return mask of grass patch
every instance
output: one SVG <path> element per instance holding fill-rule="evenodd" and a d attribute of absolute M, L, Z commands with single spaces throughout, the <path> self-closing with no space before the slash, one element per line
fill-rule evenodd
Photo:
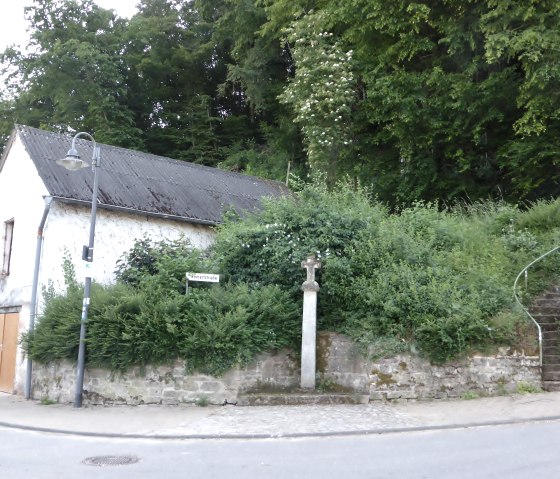
<path fill-rule="evenodd" d="M 525 382 L 519 382 L 516 386 L 516 392 L 519 394 L 531 394 L 543 392 L 541 388 Z"/>
<path fill-rule="evenodd" d="M 196 399 L 195 404 L 196 406 L 203 407 L 207 407 L 210 403 L 209 398 L 205 395 L 203 395 Z"/>
<path fill-rule="evenodd" d="M 461 399 L 466 400 L 471 400 L 480 398 L 480 396 L 477 392 L 473 391 L 467 391 L 461 395 Z"/>

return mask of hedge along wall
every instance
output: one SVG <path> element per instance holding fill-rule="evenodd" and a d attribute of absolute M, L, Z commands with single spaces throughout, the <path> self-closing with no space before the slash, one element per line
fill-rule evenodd
<path fill-rule="evenodd" d="M 365 359 L 346 336 L 323 332 L 318 334 L 317 363 L 319 383 L 343 390 L 369 394 L 370 400 L 458 398 L 469 392 L 485 395 L 494 395 L 515 392 L 520 384 L 535 388 L 541 388 L 541 371 L 538 358 L 521 355 L 500 354 L 493 356 L 477 356 L 437 367 L 414 355 L 402 355 L 373 361 Z M 134 368 L 124 373 L 111 373 L 105 370 L 86 370 L 84 382 L 84 404 L 155 404 L 174 405 L 182 403 L 194 403 L 204 398 L 215 404 L 221 404 L 225 401 L 243 403 L 242 394 L 246 392 L 291 390 L 299 386 L 299 363 L 288 350 L 271 354 L 260 354 L 248 367 L 232 369 L 221 378 L 185 373 L 185 365 L 181 360 L 170 366 Z M 46 365 L 34 364 L 33 395 L 34 399 L 47 398 L 60 402 L 73 401 L 76 374 L 74 365 L 68 362 Z"/>

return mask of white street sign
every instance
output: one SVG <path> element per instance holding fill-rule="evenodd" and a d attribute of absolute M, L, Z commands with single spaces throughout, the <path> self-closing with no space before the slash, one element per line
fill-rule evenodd
<path fill-rule="evenodd" d="M 219 275 L 217 274 L 195 273 L 186 272 L 186 276 L 187 280 L 192 281 L 206 282 L 219 283 Z"/>

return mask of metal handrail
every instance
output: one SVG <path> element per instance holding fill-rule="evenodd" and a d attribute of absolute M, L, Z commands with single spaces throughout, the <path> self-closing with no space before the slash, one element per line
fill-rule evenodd
<path fill-rule="evenodd" d="M 522 303 L 517 293 L 517 285 L 519 280 L 523 274 L 527 279 L 527 272 L 530 267 L 552 253 L 559 249 L 560 249 L 560 245 L 559 245 L 535 259 L 524 268 L 521 271 L 517 276 L 514 282 L 513 289 L 514 296 L 516 301 L 522 309 L 528 316 L 536 326 L 538 331 L 539 345 L 539 358 L 540 364 L 542 367 L 543 356 L 542 333 L 542 329 L 540 325 L 530 313 L 526 307 Z"/>

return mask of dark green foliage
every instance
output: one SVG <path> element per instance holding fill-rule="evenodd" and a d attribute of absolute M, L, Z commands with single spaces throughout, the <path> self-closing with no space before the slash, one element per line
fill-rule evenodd
<path fill-rule="evenodd" d="M 220 374 L 237 364 L 245 365 L 259 352 L 278 349 L 287 346 L 295 347 L 301 332 L 300 310 L 287 294 L 278 286 L 269 286 L 253 289 L 244 284 L 238 284 L 198 291 L 188 296 L 186 335 L 181 344 L 181 356 L 186 358 L 189 369 L 214 374 Z"/>
<path fill-rule="evenodd" d="M 320 184 L 306 185 L 298 195 L 268 204 L 263 212 L 249 217 L 246 221 L 226 223 L 220 230 L 213 252 L 223 271 L 233 280 L 253 281 L 259 284 L 278 284 L 291 293 L 294 302 L 301 299 L 299 288 L 306 275 L 299 265 L 308 253 L 320 255 L 322 266 L 317 275 L 321 288 L 319 296 L 319 327 L 335 329 L 347 333 L 365 347 L 383 337 L 416 344 L 420 352 L 439 362 L 456 357 L 473 348 L 501 341 L 506 336 L 490 324 L 494 316 L 513 307 L 512 285 L 516 275 L 529 261 L 548 249 L 560 232 L 560 223 L 550 222 L 546 234 L 515 226 L 520 218 L 543 215 L 537 211 L 551 209 L 547 203 L 541 203 L 523 212 L 511 206 L 487 203 L 442 211 L 434 205 L 419 203 L 392 214 L 378 204 L 370 202 L 365 191 L 342 183 L 333 192 Z M 532 270 L 533 292 L 544 287 L 554 277 L 551 265 L 546 262 Z"/>
<path fill-rule="evenodd" d="M 319 183 L 305 186 L 298 195 L 267 202 L 263 211 L 250 215 L 239 221 L 235 218 L 226 220 L 225 224 L 219 227 L 217 240 L 212 250 L 213 259 L 225 275 L 234 282 L 249 282 L 257 284 L 277 284 L 295 293 L 299 291 L 300 282 L 294 279 L 302 276 L 301 262 L 313 253 L 320 260 L 341 255 L 349 241 L 376 220 L 384 211 L 382 207 L 371 208 L 366 192 L 362 190 L 355 191 L 351 188 L 341 188 L 330 193 L 325 184 Z"/>
<path fill-rule="evenodd" d="M 97 312 L 92 312 L 89 324 L 88 341 L 88 363 L 94 366 L 107 368 L 113 370 L 124 370 L 133 365 L 157 364 L 168 363 L 178 357 L 179 330 L 184 316 L 184 303 L 181 297 L 175 296 L 164 298 L 151 295 L 147 292 L 140 292 L 119 285 L 105 290 L 105 294 L 95 298 L 99 306 Z"/>
<path fill-rule="evenodd" d="M 202 251 L 192 248 L 188 240 L 184 239 L 172 241 L 153 242 L 148 235 L 136 241 L 133 247 L 124 257 L 117 261 L 116 275 L 118 281 L 136 287 L 142 286 L 144 289 L 172 291 L 179 293 L 184 293 L 186 283 L 185 272 L 209 272 Z"/>
<path fill-rule="evenodd" d="M 188 369 L 218 375 L 236 365 L 244 365 L 259 352 L 295 345 L 300 333 L 299 309 L 277 285 L 253 289 L 244 284 L 190 288 L 189 296 L 185 295 L 185 271 L 202 272 L 202 252 L 191 249 L 186 241 L 164 241 L 156 243 L 144 236 L 119 264 L 119 283 L 107 286 L 93 284 L 87 326 L 87 364 L 121 372 L 132 366 L 168 363 L 178 358 L 186 359 Z M 71 265 L 66 260 L 63 266 L 68 287 L 66 295 L 59 295 L 49 292 L 45 295 L 46 308 L 33 335 L 25 338 L 23 343 L 33 360 L 46 362 L 64 359 L 75 360 L 77 353 L 83 292 L 75 281 Z"/>
<path fill-rule="evenodd" d="M 556 202 L 541 202 L 521 210 L 507 205 L 485 203 L 442 210 L 431 204 L 419 203 L 392 213 L 370 198 L 366 190 L 346 182 L 329 191 L 323 182 L 300 186 L 299 194 L 267 202 L 262 210 L 241 220 L 232 218 L 221 227 L 208 259 L 184 241 L 154 243 L 147 237 L 139 240 L 118 266 L 119 282 L 111 286 L 94 285 L 88 325 L 88 364 L 120 371 L 134 365 L 158 364 L 184 358 L 189 369 L 219 375 L 232 366 L 246 364 L 259 352 L 288 346 L 297 347 L 301 331 L 301 285 L 306 276 L 300 262 L 313 253 L 323 262 L 317 276 L 321 289 L 319 295 L 319 328 L 344 332 L 374 355 L 414 348 L 435 362 L 444 362 L 472 351 L 501 344 L 530 350 L 532 333 L 513 305 L 512 286 L 517 273 L 528 263 L 557 244 L 560 233 L 560 217 L 555 215 Z M 66 260 L 63 266 L 68 287 L 66 297 L 47 292 L 47 307 L 34 335 L 24 341 L 33 359 L 45 361 L 76 357 L 82 292 L 75 281 L 71 264 Z M 528 289 L 522 288 L 524 297 L 529 297 L 558 279 L 555 255 L 531 269 Z M 220 272 L 222 285 L 197 285 L 184 295 L 184 272 Z"/>
<path fill-rule="evenodd" d="M 379 198 L 390 204 L 412 204 L 417 200 L 472 201 L 493 197 L 513 202 L 558 196 L 560 177 L 556 164 L 560 151 L 560 52 L 560 6 L 555 0 L 528 3 L 520 0 L 435 0 L 430 2 L 371 0 L 289 0 L 259 1 L 221 0 L 143 0 L 131 20 L 119 18 L 89 0 L 35 0 L 27 10 L 32 49 L 9 48 L 0 56 L 6 80 L 0 103 L 0 145 L 4 144 L 14 122 L 59 131 L 89 130 L 100 141 L 145 150 L 158 154 L 283 180 L 288 169 L 299 174 L 326 172 L 331 182 L 349 175 L 374 188 Z"/>
<path fill-rule="evenodd" d="M 33 360 L 45 363 L 58 360 L 77 358 L 80 326 L 80 317 L 83 295 L 83 290 L 70 288 L 65 295 L 56 295 L 49 300 L 44 314 L 36 326 L 33 334 L 28 337 L 28 353 Z"/>

